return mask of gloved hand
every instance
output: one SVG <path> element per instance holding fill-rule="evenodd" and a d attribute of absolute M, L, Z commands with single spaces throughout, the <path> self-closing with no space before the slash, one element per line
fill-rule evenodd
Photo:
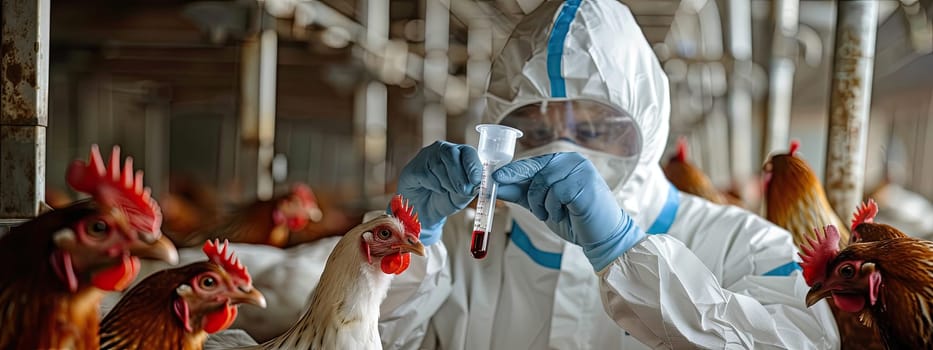
<path fill-rule="evenodd" d="M 437 141 L 421 150 L 402 170 L 398 182 L 398 192 L 411 203 L 421 222 L 422 230 L 419 238 L 424 245 L 431 245 L 439 240 L 442 228 L 447 216 L 453 214 L 467 206 L 475 196 L 481 182 L 483 168 L 477 152 L 472 146 L 456 144 L 442 141 Z"/>
<path fill-rule="evenodd" d="M 607 185 L 591 162 L 578 153 L 549 154 L 517 161 L 507 164 L 493 173 L 493 179 L 499 184 L 498 199 L 515 203 L 527 208 L 538 218 L 545 222 L 548 227 L 564 239 L 581 247 L 596 271 L 600 271 L 625 252 L 643 239 L 646 235 L 620 207 Z"/>

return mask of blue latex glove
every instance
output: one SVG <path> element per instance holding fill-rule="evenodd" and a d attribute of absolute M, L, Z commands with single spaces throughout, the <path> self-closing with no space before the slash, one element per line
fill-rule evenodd
<path fill-rule="evenodd" d="M 493 179 L 499 183 L 498 198 L 524 206 L 562 238 L 581 247 L 596 271 L 600 271 L 646 236 L 643 230 L 637 226 L 629 215 L 622 211 L 613 194 L 591 162 L 577 152 L 549 154 L 512 162 L 502 167 L 493 174 Z"/>
<path fill-rule="evenodd" d="M 402 170 L 398 182 L 398 193 L 410 201 L 422 224 L 420 239 L 424 245 L 431 245 L 439 240 L 446 217 L 466 207 L 475 196 L 482 179 L 482 165 L 477 152 L 472 146 L 456 144 L 442 141 L 437 141 L 421 150 Z"/>

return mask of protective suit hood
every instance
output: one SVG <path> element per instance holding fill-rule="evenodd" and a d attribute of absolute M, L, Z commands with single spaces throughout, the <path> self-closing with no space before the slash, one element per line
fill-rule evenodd
<path fill-rule="evenodd" d="M 621 188 L 613 188 L 623 207 L 643 225 L 647 224 L 660 209 L 668 187 L 658 164 L 666 144 L 669 130 L 669 90 L 667 78 L 652 50 L 627 7 L 587 0 L 571 0 L 564 2 L 547 1 L 520 22 L 492 65 L 486 99 L 486 112 L 483 117 L 484 123 L 498 123 L 512 110 L 535 102 L 574 99 L 590 99 L 608 104 L 631 115 L 639 128 L 642 140 L 641 153 L 635 169 Z"/>

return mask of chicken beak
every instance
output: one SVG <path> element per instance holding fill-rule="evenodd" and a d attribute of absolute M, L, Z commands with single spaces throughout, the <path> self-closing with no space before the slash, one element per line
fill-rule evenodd
<path fill-rule="evenodd" d="M 824 286 L 822 282 L 817 282 L 809 291 L 806 296 L 806 304 L 808 308 L 815 304 L 821 300 L 831 296 L 832 290 L 828 288 L 823 288 Z"/>
<path fill-rule="evenodd" d="M 236 292 L 231 296 L 230 301 L 231 304 L 237 304 L 244 303 L 251 304 L 257 306 L 261 308 L 266 308 L 267 304 L 264 296 L 258 289 L 251 287 L 238 287 Z"/>
<path fill-rule="evenodd" d="M 142 258 L 155 259 L 164 261 L 172 265 L 176 265 L 179 259 L 177 250 L 171 241 L 166 236 L 162 236 L 153 243 L 147 243 L 141 240 L 135 241 L 130 245 L 129 250 L 131 255 Z"/>
<path fill-rule="evenodd" d="M 407 243 L 400 246 L 402 250 L 416 254 L 420 256 L 425 256 L 425 247 L 418 238 L 412 235 L 407 235 Z"/>

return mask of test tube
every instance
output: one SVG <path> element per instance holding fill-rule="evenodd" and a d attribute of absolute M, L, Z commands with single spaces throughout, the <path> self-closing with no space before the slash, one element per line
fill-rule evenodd
<path fill-rule="evenodd" d="M 471 245 L 471 253 L 475 259 L 483 259 L 487 254 L 487 250 L 490 237 L 495 206 L 497 185 L 492 179 L 492 173 L 500 167 L 511 161 L 514 153 L 516 139 L 524 135 L 521 131 L 507 126 L 492 124 L 481 124 L 475 127 L 480 134 L 477 151 L 483 166 L 483 173 L 477 203 Z"/>

